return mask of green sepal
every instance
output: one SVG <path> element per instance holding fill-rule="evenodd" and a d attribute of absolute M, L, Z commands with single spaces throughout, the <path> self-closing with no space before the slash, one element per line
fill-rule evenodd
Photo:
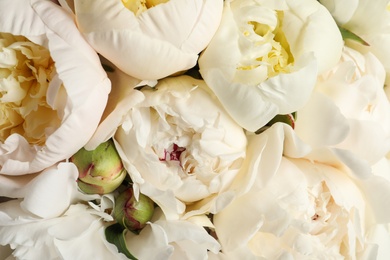
<path fill-rule="evenodd" d="M 105 236 L 108 242 L 109 242 L 117 247 L 119 252 L 124 254 L 128 258 L 133 260 L 137 260 L 137 258 L 132 255 L 128 250 L 126 245 L 125 236 L 125 235 L 127 231 L 126 229 L 122 228 L 122 226 L 117 223 L 107 227 L 105 230 Z"/>
<path fill-rule="evenodd" d="M 339 26 L 339 29 L 341 33 L 343 39 L 345 40 L 349 39 L 357 42 L 366 46 L 369 46 L 369 44 L 364 40 L 360 37 L 354 33 L 347 29 L 343 28 Z"/>
<path fill-rule="evenodd" d="M 269 128 L 274 124 L 279 122 L 284 123 L 290 125 L 294 130 L 295 125 L 295 121 L 298 113 L 294 112 L 290 114 L 278 114 L 265 125 L 255 132 L 255 134 L 259 134 L 263 132 Z"/>

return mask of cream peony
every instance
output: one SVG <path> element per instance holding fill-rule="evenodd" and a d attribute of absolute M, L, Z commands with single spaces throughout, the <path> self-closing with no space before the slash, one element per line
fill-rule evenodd
<path fill-rule="evenodd" d="M 383 66 L 375 56 L 370 53 L 362 54 L 348 47 L 344 47 L 342 56 L 338 64 L 320 76 L 316 85 L 315 91 L 309 101 L 302 109 L 298 110 L 295 130 L 304 141 L 317 147 L 324 146 L 330 146 L 352 151 L 361 158 L 373 164 L 385 155 L 390 149 L 390 103 L 383 88 L 385 80 L 385 72 Z"/>
<path fill-rule="evenodd" d="M 381 0 L 375 1 L 375 5 L 371 0 L 349 0 L 345 1 L 325 0 L 321 0 L 320 2 L 327 7 L 338 23 L 342 27 L 349 30 L 361 38 L 368 43 L 368 46 L 356 43 L 352 41 L 348 41 L 347 44 L 363 52 L 372 52 L 384 65 L 387 75 L 386 83 L 390 84 L 390 54 L 387 47 L 390 45 L 390 2 L 387 0 Z"/>
<path fill-rule="evenodd" d="M 194 79 L 188 76 L 180 76 L 161 80 L 155 89 L 146 89 L 142 91 L 146 99 L 132 108 L 125 116 L 114 137 L 125 167 L 131 176 L 136 192 L 140 192 L 148 196 L 161 207 L 168 219 L 175 219 L 183 215 L 187 217 L 208 212 L 217 212 L 229 202 L 234 195 L 234 191 L 229 191 L 229 186 L 238 171 L 245 156 L 246 138 L 242 129 L 228 116 L 215 98 L 209 92 L 203 81 Z"/>
<path fill-rule="evenodd" d="M 197 63 L 198 55 L 207 45 L 218 27 L 221 17 L 223 0 L 169 0 L 164 1 L 118 0 L 111 1 L 101 0 L 61 0 L 61 4 L 66 7 L 73 8 L 79 28 L 89 43 L 101 54 L 126 73 L 136 78 L 146 80 L 156 80 L 193 67 Z"/>
<path fill-rule="evenodd" d="M 261 128 L 277 114 L 286 114 L 291 113 L 303 106 L 308 99 L 315 83 L 317 72 L 322 72 L 331 67 L 339 60 L 343 44 L 340 32 L 328 11 L 316 1 L 307 0 L 291 1 L 276 1 L 235 0 L 225 2 L 224 10 L 220 26 L 212 40 L 199 59 L 199 64 L 201 75 L 229 113 L 242 127 L 253 132 Z"/>
<path fill-rule="evenodd" d="M 233 259 L 376 259 L 378 248 L 375 241 L 368 236 L 372 229 L 380 225 L 390 223 L 390 215 L 388 209 L 390 202 L 390 180 L 370 173 L 370 168 L 364 168 L 364 163 L 342 151 L 337 149 L 325 149 L 309 151 L 305 145 L 292 138 L 295 135 L 290 127 L 283 126 L 276 124 L 261 134 L 252 138 L 248 149 L 255 152 L 247 154 L 248 165 L 243 170 L 247 181 L 240 184 L 249 183 L 247 191 L 219 213 L 214 216 L 215 231 L 222 246 L 220 258 Z M 368 177 L 364 179 L 357 177 L 364 174 L 355 171 L 354 167 L 368 170 Z"/>
<path fill-rule="evenodd" d="M 0 98 L 1 102 L 0 135 L 0 173 L 14 175 L 37 172 L 59 161 L 66 159 L 87 143 L 96 128 L 104 109 L 110 89 L 110 83 L 96 53 L 83 39 L 71 17 L 58 6 L 49 1 L 31 1 L 31 4 L 21 0 L 10 1 L 0 1 L 0 44 L 1 48 L 0 57 Z"/>

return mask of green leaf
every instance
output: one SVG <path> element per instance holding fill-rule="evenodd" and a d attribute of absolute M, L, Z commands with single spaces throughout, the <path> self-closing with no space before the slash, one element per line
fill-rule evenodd
<path fill-rule="evenodd" d="M 354 33 L 344 28 L 340 27 L 339 28 L 339 29 L 344 40 L 349 39 L 357 42 L 366 46 L 369 46 L 369 44 L 360 37 Z"/>
<path fill-rule="evenodd" d="M 137 258 L 132 255 L 128 250 L 126 244 L 125 238 L 125 234 L 127 230 L 117 223 L 110 226 L 105 229 L 105 234 L 107 241 L 113 244 L 117 247 L 119 252 L 124 254 L 128 258 L 133 260 L 137 260 Z"/>

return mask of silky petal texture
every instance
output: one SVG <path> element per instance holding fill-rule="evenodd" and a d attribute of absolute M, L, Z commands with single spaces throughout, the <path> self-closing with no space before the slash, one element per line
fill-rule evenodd
<path fill-rule="evenodd" d="M 350 20 L 352 17 L 359 3 L 359 0 L 346 0 L 342 1 L 332 0 L 320 0 L 320 3 L 324 5 L 329 11 L 336 20 L 338 23 L 343 24 Z"/>
<path fill-rule="evenodd" d="M 386 8 L 388 4 L 388 0 L 379 0 L 373 5 L 371 0 L 360 0 L 350 6 L 343 3 L 346 1 L 335 1 L 333 4 L 333 8 L 330 10 L 339 24 L 343 27 L 355 33 L 369 44 L 369 46 L 365 46 L 351 42 L 347 42 L 348 45 L 364 53 L 371 52 L 378 57 L 384 66 L 387 74 L 386 83 L 390 84 L 390 55 L 388 51 L 388 47 L 390 43 L 390 13 Z M 350 13 L 352 10 L 353 12 L 349 19 L 339 19 L 339 16 L 335 15 L 335 12 L 339 14 L 344 13 Z"/>
<path fill-rule="evenodd" d="M 76 180 L 78 177 L 78 171 L 76 167 L 73 163 L 62 163 L 49 168 L 38 174 L 34 174 L 22 176 L 8 176 L 8 182 L 1 183 L 1 195 L 11 198 L 19 198 L 23 199 L 20 204 L 21 208 L 27 212 L 31 213 L 35 216 L 42 218 L 49 218 L 61 215 L 69 206 L 71 204 L 79 200 L 88 200 L 95 199 L 99 196 L 93 195 L 85 195 L 79 192 Z"/>
<path fill-rule="evenodd" d="M 319 147 L 334 145 L 338 144 L 346 138 L 350 130 L 347 119 L 341 114 L 340 109 L 335 106 L 331 99 L 319 93 L 314 92 L 309 100 L 302 109 L 298 110 L 297 114 L 298 114 L 295 124 L 295 130 L 298 136 L 305 142 L 309 144 L 314 148 Z"/>
<path fill-rule="evenodd" d="M 363 55 L 358 52 L 346 47 L 343 52 L 342 58 L 337 66 L 320 76 L 315 91 L 306 105 L 298 111 L 298 117 L 295 123 L 296 131 L 303 140 L 315 147 L 329 146 L 352 151 L 361 158 L 372 164 L 382 158 L 390 148 L 390 104 L 383 89 L 385 74 L 383 67 L 376 57 L 370 53 Z"/>
<path fill-rule="evenodd" d="M 16 0 L 11 4 L 7 1 L 0 1 L 0 14 L 3 21 L 0 25 L 0 31 L 25 36 L 34 42 L 48 48 L 54 61 L 59 78 L 64 84 L 68 98 L 66 104 L 63 120 L 60 127 L 48 137 L 43 147 L 33 147 L 26 142 L 23 137 L 13 134 L 0 147 L 0 155 L 1 173 L 16 175 L 37 172 L 60 161 L 69 157 L 86 144 L 97 126 L 104 108 L 110 88 L 110 83 L 100 63 L 97 55 L 91 47 L 84 41 L 71 17 L 59 7 L 49 1 L 31 1 L 32 6 L 28 5 L 26 1 Z M 54 104 L 57 92 L 58 80 L 49 85 L 48 96 L 48 102 Z"/>
<path fill-rule="evenodd" d="M 114 66 L 110 64 L 109 66 L 114 69 L 114 72 L 109 72 L 107 73 L 113 87 L 109 95 L 108 101 L 98 127 L 89 141 L 84 147 L 88 150 L 92 150 L 102 143 L 113 137 L 117 129 L 123 122 L 127 113 L 135 106 L 144 100 L 144 95 L 139 91 L 134 89 L 135 86 L 140 83 L 140 80 L 131 77 L 124 73 Z M 107 60 L 102 63 L 106 64 Z"/>
<path fill-rule="evenodd" d="M 247 192 L 251 189 L 261 189 L 268 185 L 266 184 L 272 180 L 279 166 L 283 154 L 292 158 L 299 158 L 305 156 L 311 151 L 311 147 L 301 141 L 290 126 L 282 123 L 276 123 L 269 129 L 259 135 L 248 135 L 248 142 L 247 155 L 243 165 L 240 170 L 232 185 L 232 189 L 237 191 L 237 195 L 243 194 Z"/>
<path fill-rule="evenodd" d="M 201 75 L 232 117 L 243 127 L 248 130 L 254 132 L 261 128 L 277 114 L 285 114 L 293 112 L 302 107 L 307 101 L 314 86 L 317 74 L 317 67 L 315 57 L 315 52 L 308 51 L 304 53 L 305 48 L 297 45 L 296 49 L 299 54 L 293 54 L 296 62 L 290 73 L 281 73 L 268 79 L 255 70 L 237 70 L 240 58 L 244 55 L 239 45 L 239 36 L 240 32 L 233 13 L 228 4 L 226 4 L 220 27 L 210 43 L 199 59 L 199 64 Z M 241 77 L 240 79 L 237 73 L 241 73 L 250 74 Z M 297 34 L 300 27 L 294 30 Z M 297 40 L 290 44 L 291 47 Z M 335 55 L 338 61 L 339 55 Z"/>
<path fill-rule="evenodd" d="M 225 112 L 214 96 L 209 94 L 203 81 L 186 76 L 166 78 L 158 83 L 155 90 L 145 90 L 145 101 L 137 105 L 126 115 L 126 119 L 119 128 L 114 138 L 125 167 L 129 173 L 134 183 L 135 189 L 148 196 L 160 206 L 169 219 L 175 219 L 181 214 L 187 213 L 186 217 L 196 214 L 201 214 L 211 210 L 215 212 L 228 203 L 233 198 L 228 188 L 238 171 L 245 156 L 246 138 L 242 128 L 237 125 Z M 169 159 L 171 156 L 169 150 L 173 144 L 186 149 L 179 154 L 177 159 Z M 185 204 L 189 204 L 188 209 L 191 213 L 185 212 Z"/>
<path fill-rule="evenodd" d="M 333 18 L 326 8 L 316 1 L 298 0 L 300 1 L 286 1 L 290 11 L 285 11 L 283 29 L 286 35 L 287 40 L 290 44 L 291 51 L 296 58 L 308 52 L 313 52 L 315 57 L 318 62 L 318 71 L 321 73 L 333 67 L 338 61 L 341 55 L 343 45 L 344 45 L 340 32 Z"/>
<path fill-rule="evenodd" d="M 220 245 L 214 238 L 209 235 L 203 227 L 184 220 L 165 220 L 160 218 L 150 223 L 137 235 L 130 232 L 126 233 L 126 243 L 131 253 L 139 259 L 207 259 L 207 252 L 210 251 L 216 253 L 220 250 Z"/>
<path fill-rule="evenodd" d="M 17 200 L 0 204 L 0 244 L 10 244 L 14 251 L 14 256 L 18 259 L 69 259 L 77 256 L 83 259 L 128 259 L 123 255 L 118 253 L 115 246 L 107 242 L 104 236 L 104 230 L 105 226 L 98 215 L 91 209 L 87 209 L 87 206 L 80 204 L 72 205 L 64 215 L 55 218 L 47 219 L 37 219 L 28 214 L 18 207 Z M 19 223 L 14 223 L 17 217 Z"/>
<path fill-rule="evenodd" d="M 222 252 L 228 254 L 241 252 L 243 258 L 252 259 L 253 255 L 267 259 L 273 259 L 285 254 L 292 254 L 296 259 L 304 256 L 316 258 L 323 254 L 330 257 L 334 254 L 341 256 L 338 252 L 340 245 L 333 246 L 335 240 L 328 240 L 338 232 L 327 231 L 329 236 L 310 234 L 310 226 L 311 212 L 310 194 L 307 187 L 312 187 L 317 183 L 325 182 L 335 203 L 351 214 L 348 226 L 340 216 L 339 226 L 334 226 L 339 232 L 343 232 L 344 236 L 353 236 L 349 242 L 336 237 L 338 243 L 346 243 L 345 246 L 350 247 L 350 252 L 344 252 L 350 256 L 362 254 L 360 247 L 355 245 L 354 239 L 360 240 L 367 253 L 374 240 L 365 238 L 365 234 L 370 226 L 381 219 L 380 215 L 374 214 L 376 219 L 372 220 L 372 203 L 376 206 L 383 205 L 374 209 L 389 217 L 390 215 L 386 209 L 388 204 L 390 183 L 379 179 L 374 176 L 367 181 L 356 181 L 348 175 L 330 165 L 315 163 L 302 159 L 282 159 L 277 173 L 267 186 L 262 189 L 253 189 L 237 199 L 226 208 L 214 216 L 214 223 L 219 240 L 222 246 Z M 372 193 L 385 195 L 379 201 L 375 202 L 376 198 L 365 197 Z M 369 187 L 379 189 L 375 192 L 366 189 Z M 307 215 L 301 214 L 307 210 Z M 249 252 L 242 248 L 246 246 Z M 334 218 L 338 215 L 336 210 Z"/>
<path fill-rule="evenodd" d="M 195 65 L 199 54 L 208 44 L 219 24 L 223 5 L 223 1 L 219 0 L 214 1 L 198 0 L 171 0 L 166 3 L 158 5 L 143 12 L 137 17 L 123 5 L 121 1 L 83 0 L 74 0 L 76 18 L 80 29 L 90 44 L 101 54 L 126 73 L 138 79 L 151 80 L 159 79 L 180 71 L 187 70 Z"/>

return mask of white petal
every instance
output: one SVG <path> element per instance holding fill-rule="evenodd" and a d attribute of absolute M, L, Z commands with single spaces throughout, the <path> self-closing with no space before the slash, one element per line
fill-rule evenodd
<path fill-rule="evenodd" d="M 44 146 L 40 148 L 33 147 L 26 143 L 21 136 L 14 135 L 9 137 L 1 147 L 0 163 L 2 164 L 1 172 L 14 175 L 37 172 L 59 161 L 69 157 L 86 144 L 93 133 L 99 121 L 107 100 L 107 96 L 110 89 L 110 83 L 102 67 L 95 51 L 85 42 L 73 21 L 71 16 L 56 5 L 49 1 L 32 1 L 32 7 L 24 2 L 17 0 L 0 9 L 1 17 L 8 18 L 11 13 L 17 21 L 10 20 L 10 23 L 1 23 L 0 30 L 17 35 L 23 35 L 31 40 L 48 48 L 55 63 L 59 78 L 63 81 L 68 97 L 66 107 L 70 111 L 65 111 L 63 121 L 60 127 L 48 137 Z M 48 90 L 49 95 L 55 95 L 55 91 Z M 19 20 L 30 22 L 20 24 Z M 54 97 L 50 96 L 47 98 L 53 101 Z M 56 88 L 54 84 L 48 88 Z M 36 25 L 40 28 L 38 33 Z"/>

